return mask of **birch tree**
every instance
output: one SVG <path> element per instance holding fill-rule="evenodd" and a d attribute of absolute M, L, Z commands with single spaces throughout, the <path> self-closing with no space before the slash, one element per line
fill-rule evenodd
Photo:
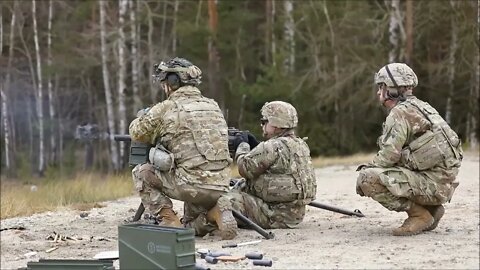
<path fill-rule="evenodd" d="M 36 104 L 37 114 L 39 125 L 39 139 L 38 146 L 39 144 L 38 163 L 38 175 L 43 176 L 44 171 L 45 167 L 44 134 L 44 127 L 43 104 L 43 95 L 42 70 L 41 57 L 39 43 L 37 23 L 36 14 L 36 1 L 32 0 L 32 12 L 33 26 L 35 47 L 36 57 L 37 81 L 37 89 Z"/>
<path fill-rule="evenodd" d="M 130 26 L 131 50 L 131 58 L 132 80 L 132 84 L 133 102 L 134 100 L 133 107 L 133 116 L 142 106 L 142 102 L 140 98 L 139 87 L 139 60 L 138 62 L 139 56 L 138 51 L 139 45 L 139 41 L 137 37 L 137 9 L 139 4 L 137 0 L 130 0 L 129 3 L 130 7 L 129 8 L 130 23 L 131 27 Z"/>
<path fill-rule="evenodd" d="M 285 70 L 288 74 L 294 72 L 295 60 L 295 27 L 293 15 L 293 4 L 291 0 L 284 0 L 284 9 L 286 17 L 286 20 L 284 24 L 284 33 L 287 50 L 287 57 L 284 62 Z"/>
<path fill-rule="evenodd" d="M 399 58 L 399 51 L 401 40 L 400 32 L 402 23 L 401 22 L 400 4 L 400 0 L 386 0 L 387 5 L 390 5 L 390 11 L 389 34 L 389 40 L 391 47 L 388 58 L 390 63 L 394 62 L 398 62 Z"/>
<path fill-rule="evenodd" d="M 53 94 L 52 76 L 51 72 L 52 68 L 52 53 L 51 49 L 52 39 L 52 27 L 53 9 L 53 5 L 52 0 L 49 0 L 48 24 L 47 41 L 47 67 L 49 71 L 47 78 L 47 82 L 48 102 L 49 106 L 50 126 L 50 156 L 49 160 L 55 165 L 57 160 L 57 155 L 55 129 L 55 108 Z"/>
<path fill-rule="evenodd" d="M 11 128 L 9 118 L 9 102 L 8 97 L 6 93 L 10 88 L 11 73 L 13 56 L 15 27 L 16 21 L 16 10 L 17 2 L 15 2 L 12 11 L 10 27 L 9 40 L 9 47 L 8 60 L 6 70 L 5 79 L 1 86 L 1 105 L 2 121 L 4 134 L 3 141 L 4 139 L 5 160 L 6 169 L 8 174 L 12 175 L 15 171 L 13 153 L 10 152 L 11 148 Z M 3 55 L 3 24 L 0 26 L 2 38 L 0 44 L 0 55 Z M 3 13 L 0 13 L 0 21 L 3 23 Z"/>
<path fill-rule="evenodd" d="M 451 31 L 450 47 L 448 59 L 448 72 L 447 70 L 448 78 L 448 91 L 446 105 L 445 115 L 445 119 L 447 123 L 451 124 L 452 108 L 452 99 L 454 91 L 455 67 L 455 56 L 457 51 L 458 45 L 458 32 L 455 17 L 456 1 L 450 0 L 450 4 L 452 12 L 450 23 L 450 33 Z"/>
<path fill-rule="evenodd" d="M 124 27 L 125 29 L 125 17 L 127 10 L 127 0 L 119 0 L 119 26 L 118 31 L 119 35 L 118 46 L 119 63 L 118 78 L 118 109 L 119 131 L 122 135 L 127 132 L 126 114 L 126 85 L 125 81 L 126 75 L 126 69 L 125 52 L 126 48 L 125 43 L 126 41 Z M 120 166 L 123 166 L 124 155 L 125 149 L 125 143 L 120 141 Z"/>
<path fill-rule="evenodd" d="M 413 0 L 406 0 L 406 23 L 405 21 L 406 27 L 406 37 L 405 58 L 405 62 L 409 65 L 411 65 L 412 56 L 413 50 L 413 44 L 414 40 L 413 35 L 414 14 L 413 9 Z"/>
<path fill-rule="evenodd" d="M 119 169 L 119 164 L 117 146 L 112 136 L 116 133 L 115 126 L 114 108 L 112 95 L 109 83 L 109 75 L 107 62 L 108 51 L 107 53 L 106 34 L 106 28 L 105 23 L 106 19 L 105 8 L 105 4 L 106 2 L 102 0 L 98 0 L 99 5 L 100 9 L 100 31 L 101 47 L 102 69 L 104 87 L 105 97 L 107 105 L 107 119 L 109 132 L 111 159 L 114 171 Z"/>

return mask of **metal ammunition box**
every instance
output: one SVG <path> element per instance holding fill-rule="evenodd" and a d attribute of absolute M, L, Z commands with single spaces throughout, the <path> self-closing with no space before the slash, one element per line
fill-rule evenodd
<path fill-rule="evenodd" d="M 195 269 L 195 247 L 194 240 L 195 238 L 193 229 L 165 227 L 156 225 L 138 224 L 129 224 L 118 226 L 118 240 L 120 269 Z"/>

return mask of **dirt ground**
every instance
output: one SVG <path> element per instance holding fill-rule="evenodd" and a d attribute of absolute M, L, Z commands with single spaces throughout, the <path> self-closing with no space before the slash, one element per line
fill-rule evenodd
<path fill-rule="evenodd" d="M 263 253 L 266 258 L 273 260 L 273 269 L 388 269 L 416 269 L 420 268 L 439 269 L 479 269 L 479 153 L 467 154 L 458 177 L 460 184 L 450 204 L 446 204 L 446 213 L 436 230 L 412 237 L 393 237 L 390 231 L 401 224 L 406 217 L 405 213 L 390 212 L 371 199 L 355 195 L 356 166 L 332 166 L 317 170 L 318 188 L 317 201 L 350 210 L 359 209 L 365 214 L 365 218 L 351 217 L 308 206 L 305 220 L 298 229 L 286 230 L 272 230 L 275 234 L 275 239 L 262 241 L 258 244 L 222 250 L 221 246 L 232 241 L 220 241 L 213 237 L 195 238 L 195 247 L 219 251 L 227 251 L 234 255 L 243 255 L 247 252 L 256 251 Z M 136 196 L 104 203 L 106 207 L 93 209 L 86 212 L 67 209 L 25 217 L 1 220 L 1 269 L 15 269 L 19 267 L 25 267 L 28 261 L 36 261 L 40 258 L 60 258 L 87 259 L 102 251 L 117 250 L 117 226 L 126 218 L 132 215 L 140 201 Z M 202 259 L 197 258 L 197 262 L 212 269 L 262 268 L 264 266 L 253 266 L 248 259 L 236 262 L 208 264 Z M 242 242 L 263 239 L 256 231 L 240 230 L 239 235 L 233 242 Z M 46 238 L 54 232 L 80 240 L 69 240 L 53 243 Z M 175 202 L 175 209 L 182 213 L 181 202 Z M 22 226 L 24 230 L 4 229 Z M 55 246 L 59 248 L 48 253 L 45 251 Z M 118 260 L 115 265 L 118 269 Z"/>

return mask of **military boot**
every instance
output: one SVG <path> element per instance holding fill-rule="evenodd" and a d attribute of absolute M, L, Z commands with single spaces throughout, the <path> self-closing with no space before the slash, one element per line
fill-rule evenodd
<path fill-rule="evenodd" d="M 220 207 L 217 205 L 211 209 L 207 213 L 207 220 L 210 222 L 215 222 L 218 227 L 219 234 L 223 240 L 230 240 L 236 237 L 237 233 L 237 224 L 235 218 L 234 218 L 231 210 L 220 210 Z"/>
<path fill-rule="evenodd" d="M 160 221 L 159 225 L 161 226 L 174 227 L 183 227 L 182 222 L 181 224 L 180 220 L 172 209 L 173 208 L 162 208 L 159 213 L 157 217 Z"/>
<path fill-rule="evenodd" d="M 434 219 L 428 210 L 420 205 L 413 203 L 408 211 L 407 210 L 408 218 L 404 222 L 401 227 L 397 228 L 393 230 L 393 235 L 398 236 L 406 236 L 415 235 L 420 233 L 434 224 Z"/>
<path fill-rule="evenodd" d="M 434 219 L 434 223 L 423 231 L 429 231 L 433 230 L 437 227 L 440 220 L 443 216 L 445 212 L 445 208 L 441 205 L 437 205 L 439 206 L 425 206 L 425 207 L 433 217 Z"/>

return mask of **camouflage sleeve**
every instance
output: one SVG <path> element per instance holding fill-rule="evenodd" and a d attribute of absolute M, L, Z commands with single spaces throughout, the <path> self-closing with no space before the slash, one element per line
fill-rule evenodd
<path fill-rule="evenodd" d="M 383 126 L 383 131 L 381 136 L 379 137 L 378 142 L 379 150 L 373 160 L 373 165 L 381 167 L 390 167 L 394 165 L 399 162 L 401 155 L 401 151 L 407 140 L 408 136 L 408 123 L 404 117 L 402 117 L 402 111 L 395 108 L 393 108 L 386 120 Z"/>
<path fill-rule="evenodd" d="M 240 156 L 237 161 L 238 168 L 240 175 L 248 179 L 253 179 L 264 173 L 278 158 L 278 153 L 276 150 L 276 144 L 270 140 L 262 142 L 258 145 L 251 151 L 248 154 Z"/>
<path fill-rule="evenodd" d="M 132 139 L 139 142 L 146 143 L 155 144 L 156 136 L 156 131 L 161 127 L 162 123 L 163 116 L 170 105 L 165 101 L 154 105 L 148 112 L 141 116 L 135 119 L 130 123 L 129 130 L 130 135 Z"/>

